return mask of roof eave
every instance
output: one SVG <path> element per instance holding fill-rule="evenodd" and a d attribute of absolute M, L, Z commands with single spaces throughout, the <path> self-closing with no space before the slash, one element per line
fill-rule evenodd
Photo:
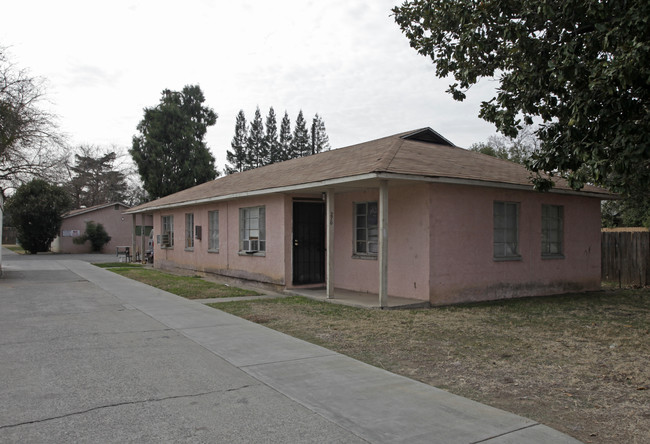
<path fill-rule="evenodd" d="M 83 209 L 71 210 L 75 212 L 71 214 L 69 213 L 63 216 L 64 220 L 66 218 L 73 217 L 91 212 L 97 211 L 117 204 L 121 205 L 129 209 L 128 205 L 121 202 L 111 202 L 113 203 L 102 204 Z"/>
<path fill-rule="evenodd" d="M 437 176 L 426 176 L 392 173 L 378 174 L 378 178 L 413 180 L 434 183 L 444 183 L 460 185 L 478 186 L 528 191 L 535 191 L 533 184 L 522 184 L 483 180 L 462 178 L 457 178 Z M 615 199 L 618 197 L 606 191 L 601 192 L 585 191 L 581 191 L 569 189 L 553 188 L 547 192 L 554 194 L 561 194 L 588 197 L 597 197 L 604 200 L 609 199 Z"/>
<path fill-rule="evenodd" d="M 494 182 L 482 180 L 431 176 L 414 175 L 394 173 L 378 172 L 353 176 L 288 186 L 268 188 L 224 195 L 159 205 L 150 206 L 140 210 L 127 210 L 122 214 L 133 214 L 150 213 L 156 211 L 211 203 L 235 199 L 259 196 L 271 194 L 320 189 L 375 179 L 386 179 L 415 181 L 433 183 L 440 183 L 473 186 L 478 186 L 528 191 L 535 191 L 532 184 L 520 184 L 501 182 Z M 615 199 L 616 196 L 606 192 L 579 191 L 567 189 L 552 188 L 548 193 L 561 194 L 606 199 Z"/>

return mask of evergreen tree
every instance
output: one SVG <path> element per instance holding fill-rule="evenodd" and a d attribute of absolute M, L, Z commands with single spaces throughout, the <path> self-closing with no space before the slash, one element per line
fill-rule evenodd
<path fill-rule="evenodd" d="M 248 157 L 247 132 L 248 133 L 246 118 L 243 110 L 240 110 L 236 118 L 235 130 L 235 134 L 231 142 L 232 151 L 228 149 L 226 156 L 227 161 L 231 164 L 226 166 L 226 174 L 232 174 L 237 172 L 241 172 L 247 169 L 248 163 L 247 161 Z"/>
<path fill-rule="evenodd" d="M 69 167 L 72 174 L 72 178 L 67 186 L 72 196 L 75 205 L 78 209 L 83 206 L 89 207 L 100 204 L 114 202 L 123 202 L 127 200 L 128 186 L 125 173 L 114 168 L 117 155 L 114 151 L 102 153 L 98 147 L 88 146 L 80 146 L 80 154 L 75 154 L 75 164 Z"/>
<path fill-rule="evenodd" d="M 313 119 L 311 129 L 311 154 L 319 153 L 323 151 L 330 150 L 329 138 L 326 132 L 324 121 L 322 119 L 317 113 Z"/>
<path fill-rule="evenodd" d="M 278 138 L 277 119 L 273 107 L 270 107 L 266 120 L 265 149 L 268 154 L 268 156 L 265 164 L 271 164 L 281 161 L 280 145 L 279 144 Z"/>
<path fill-rule="evenodd" d="M 284 116 L 281 122 L 279 138 L 279 157 L 282 162 L 291 158 L 290 154 L 291 152 L 292 141 L 291 126 L 289 117 L 287 112 L 285 110 Z"/>
<path fill-rule="evenodd" d="M 249 168 L 257 168 L 264 165 L 264 162 L 267 156 L 265 144 L 265 140 L 264 127 L 261 114 L 259 107 L 256 108 L 254 119 L 250 125 L 249 136 L 247 140 L 248 152 L 248 162 Z"/>
<path fill-rule="evenodd" d="M 215 160 L 203 139 L 208 127 L 216 124 L 217 114 L 210 108 L 203 105 L 205 99 L 199 85 L 184 86 L 181 92 L 164 90 L 159 104 L 153 108 L 145 108 L 143 120 L 138 124 L 139 135 L 133 136 L 133 144 L 130 152 L 141 176 L 144 188 L 152 198 L 159 198 L 214 179 L 218 174 L 214 164 Z"/>
<path fill-rule="evenodd" d="M 266 124 L 263 123 L 260 108 L 256 107 L 255 116 L 249 127 L 247 127 L 243 110 L 240 111 L 237 117 L 235 132 L 232 143 L 233 151 L 228 150 L 227 161 L 231 164 L 226 166 L 227 174 L 259 167 L 299 157 L 307 156 L 331 149 L 323 120 L 317 113 L 314 118 L 311 125 L 311 131 L 307 127 L 302 110 L 299 111 L 293 133 L 291 129 L 291 122 L 286 110 L 284 114 L 278 134 L 277 120 L 274 108 L 270 107 L 266 120 Z"/>
<path fill-rule="evenodd" d="M 300 110 L 296 119 L 291 146 L 290 154 L 290 158 L 303 157 L 311 154 L 310 138 L 309 133 L 306 127 L 306 122 L 303 116 L 302 110 Z"/>

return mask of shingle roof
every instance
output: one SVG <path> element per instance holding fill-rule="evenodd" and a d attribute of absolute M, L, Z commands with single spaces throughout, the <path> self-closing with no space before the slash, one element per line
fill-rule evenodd
<path fill-rule="evenodd" d="M 357 180 L 372 175 L 384 177 L 398 176 L 403 179 L 423 180 L 448 179 L 452 181 L 465 181 L 484 185 L 525 187 L 532 189 L 529 171 L 521 165 L 457 147 L 429 128 L 423 128 L 309 156 L 295 159 L 221 177 L 214 180 L 129 209 L 126 213 L 136 213 L 163 207 L 173 207 L 240 196 L 255 192 L 273 192 L 281 188 L 293 187 L 308 189 L 334 181 Z M 580 194 L 595 194 L 605 198 L 611 195 L 599 187 L 586 186 Z M 574 192 L 563 179 L 556 179 L 554 191 Z"/>
<path fill-rule="evenodd" d="M 72 217 L 77 215 L 95 211 L 101 209 L 115 205 L 119 205 L 127 209 L 130 208 L 126 204 L 119 202 L 114 202 L 110 203 L 107 203 L 95 205 L 90 207 L 75 209 L 70 211 L 63 215 L 63 219 L 64 218 Z"/>

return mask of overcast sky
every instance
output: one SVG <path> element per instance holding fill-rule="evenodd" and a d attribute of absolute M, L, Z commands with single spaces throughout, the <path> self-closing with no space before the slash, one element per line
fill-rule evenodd
<path fill-rule="evenodd" d="M 125 0 L 100 1 L 4 0 L 1 8 L 0 45 L 8 47 L 10 59 L 18 66 L 47 79 L 47 95 L 71 144 L 117 145 L 128 149 L 144 108 L 157 105 L 163 89 L 181 90 L 185 84 L 199 84 L 206 97 L 206 103 L 219 114 L 218 122 L 207 131 L 207 142 L 222 170 L 234 131 L 236 113 L 242 108 L 250 122 L 258 105 L 264 117 L 272 105 L 280 119 L 286 109 L 293 124 L 300 108 L 309 124 L 316 112 L 323 118 L 333 149 L 421 127 L 429 126 L 460 147 L 466 147 L 494 135 L 494 127 L 477 117 L 480 101 L 490 98 L 495 83 L 485 81 L 472 89 L 466 102 L 456 102 L 445 92 L 450 81 L 437 79 L 431 61 L 413 51 L 395 23 L 390 10 L 402 0 L 215 0 L 153 1 Z"/>

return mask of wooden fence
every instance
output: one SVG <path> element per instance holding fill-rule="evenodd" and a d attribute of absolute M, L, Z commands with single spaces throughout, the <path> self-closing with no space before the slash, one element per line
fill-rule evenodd
<path fill-rule="evenodd" d="M 601 247 L 602 251 L 601 268 L 602 280 L 616 283 L 620 286 L 634 285 L 647 286 L 650 282 L 650 232 L 646 229 L 628 228 L 624 229 L 603 229 L 601 236 Z"/>
<path fill-rule="evenodd" d="M 10 245 L 16 244 L 16 229 L 12 227 L 3 227 L 2 230 L 2 244 L 12 244 Z"/>

